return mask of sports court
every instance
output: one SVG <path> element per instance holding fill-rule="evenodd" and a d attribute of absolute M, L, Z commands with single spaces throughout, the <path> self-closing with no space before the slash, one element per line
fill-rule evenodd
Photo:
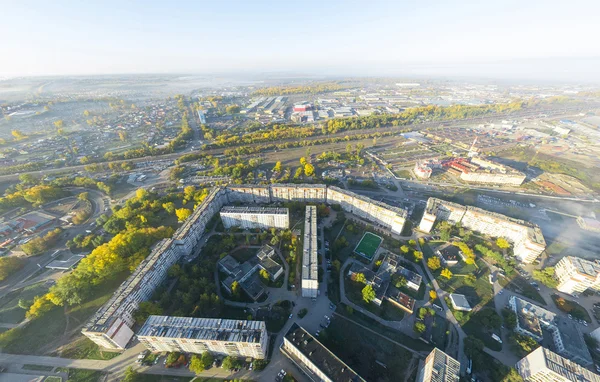
<path fill-rule="evenodd" d="M 370 232 L 365 232 L 363 236 L 358 244 L 354 250 L 355 253 L 368 259 L 371 260 L 374 256 L 377 250 L 381 244 L 383 240 L 381 237 Z"/>

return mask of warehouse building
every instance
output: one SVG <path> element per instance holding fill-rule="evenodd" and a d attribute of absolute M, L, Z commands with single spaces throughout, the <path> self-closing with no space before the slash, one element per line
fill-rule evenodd
<path fill-rule="evenodd" d="M 234 227 L 238 227 L 244 229 L 265 229 L 270 228 L 285 229 L 289 229 L 289 210 L 286 208 L 260 207 L 251 207 L 243 206 L 239 207 L 227 206 L 221 209 L 220 214 L 225 230 Z"/>
<path fill-rule="evenodd" d="M 550 381 L 555 382 L 600 382 L 600 377 L 587 369 L 543 347 L 539 347 L 519 361 L 516 365 L 517 370 L 523 379 L 527 382 L 546 382 Z"/>
<path fill-rule="evenodd" d="M 309 379 L 315 382 L 337 382 L 341 381 L 348 382 L 367 382 L 330 351 L 314 337 L 303 328 L 294 323 L 290 329 L 284 337 L 284 341 L 280 348 L 281 352 L 297 366 L 300 368 Z"/>
<path fill-rule="evenodd" d="M 305 217 L 303 251 L 302 264 L 302 279 L 301 284 L 303 297 L 317 298 L 318 294 L 318 266 L 317 243 L 317 211 L 316 206 L 306 206 Z"/>
<path fill-rule="evenodd" d="M 555 267 L 555 276 L 559 282 L 556 289 L 564 293 L 570 294 L 583 292 L 588 289 L 600 290 L 600 265 L 596 262 L 571 256 L 566 256 L 559 261 Z"/>
<path fill-rule="evenodd" d="M 434 348 L 425 360 L 423 365 L 419 371 L 416 381 L 419 382 L 458 382 L 460 377 L 459 375 L 460 371 L 460 363 L 456 360 L 437 348 Z"/>
<path fill-rule="evenodd" d="M 265 322 L 261 321 L 232 320 L 226 319 L 162 316 L 150 316 L 137 334 L 139 341 L 148 349 L 153 352 L 179 352 L 199 354 L 207 351 L 214 355 L 241 357 L 251 357 L 257 359 L 264 359 L 267 353 L 268 341 L 268 335 Z"/>

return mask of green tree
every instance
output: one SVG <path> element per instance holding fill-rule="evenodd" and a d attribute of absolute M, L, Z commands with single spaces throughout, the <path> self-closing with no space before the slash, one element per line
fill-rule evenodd
<path fill-rule="evenodd" d="M 137 371 L 132 368 L 132 366 L 130 366 L 125 370 L 124 377 L 121 382 L 141 382 L 141 377 Z"/>
<path fill-rule="evenodd" d="M 376 294 L 371 285 L 366 285 L 362 290 L 362 297 L 365 302 L 369 303 L 375 299 L 376 298 Z"/>
<path fill-rule="evenodd" d="M 82 201 L 87 201 L 89 198 L 89 193 L 87 192 L 83 192 L 78 195 L 78 199 Z"/>
<path fill-rule="evenodd" d="M 427 262 L 428 267 L 433 271 L 434 271 L 440 268 L 441 267 L 441 263 L 439 258 L 436 256 L 432 256 L 434 257 L 430 257 Z"/>
<path fill-rule="evenodd" d="M 419 262 L 423 259 L 423 252 L 419 251 L 413 251 L 413 258 L 414 262 L 418 263 Z"/>
<path fill-rule="evenodd" d="M 197 375 L 201 374 L 205 369 L 205 365 L 200 356 L 194 354 L 191 358 L 189 366 L 189 370 L 193 372 Z"/>
<path fill-rule="evenodd" d="M 557 287 L 558 281 L 555 276 L 555 267 L 547 267 L 541 270 L 534 270 L 532 275 L 533 279 L 543 284 L 549 288 L 553 289 Z"/>
<path fill-rule="evenodd" d="M 227 356 L 223 359 L 222 364 L 222 368 L 223 368 L 230 371 L 234 369 L 238 366 L 239 362 L 237 359 L 230 356 Z"/>
<path fill-rule="evenodd" d="M 408 253 L 410 250 L 410 248 L 406 245 L 402 245 L 400 248 L 401 252 L 405 254 L 409 254 Z"/>
<path fill-rule="evenodd" d="M 469 336 L 465 338 L 463 342 L 464 346 L 464 351 L 467 356 L 472 357 L 477 355 L 482 352 L 483 352 L 484 347 L 484 343 L 479 339 L 473 336 Z"/>
<path fill-rule="evenodd" d="M 502 310 L 503 320 L 504 318 L 504 323 L 508 329 L 512 330 L 513 329 L 517 326 L 517 316 L 511 309 L 505 308 Z"/>
<path fill-rule="evenodd" d="M 240 110 L 241 110 L 239 105 L 230 105 L 226 107 L 226 113 L 229 114 L 236 114 L 240 112 Z"/>
<path fill-rule="evenodd" d="M 356 273 L 354 276 L 354 281 L 365 284 L 367 283 L 367 281 L 364 274 L 362 273 Z"/>
<path fill-rule="evenodd" d="M 134 312 L 133 316 L 137 323 L 141 325 L 147 320 L 150 315 L 160 315 L 164 314 L 164 312 L 160 305 L 150 301 L 144 301 L 139 303 L 138 309 Z"/>
<path fill-rule="evenodd" d="M 166 202 L 168 203 L 163 203 L 162 206 L 168 214 L 175 214 L 176 210 L 176 207 L 174 203 L 172 202 Z"/>
<path fill-rule="evenodd" d="M 426 330 L 426 327 L 424 323 L 419 321 L 417 322 L 416 322 L 413 328 L 416 333 L 421 334 Z"/>
<path fill-rule="evenodd" d="M 392 279 L 393 282 L 395 287 L 397 288 L 401 288 L 407 285 L 407 281 L 405 277 L 401 275 L 397 274 L 395 274 Z"/>
<path fill-rule="evenodd" d="M 175 363 L 179 358 L 181 354 L 178 352 L 169 352 L 166 359 L 166 364 L 169 365 L 171 365 Z"/>
<path fill-rule="evenodd" d="M 206 351 L 204 352 L 203 352 L 201 356 L 202 362 L 204 366 L 204 369 L 208 369 L 211 368 L 214 362 L 214 358 L 212 354 L 210 352 Z"/>

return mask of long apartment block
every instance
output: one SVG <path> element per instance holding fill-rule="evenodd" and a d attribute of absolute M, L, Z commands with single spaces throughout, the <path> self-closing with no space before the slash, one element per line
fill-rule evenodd
<path fill-rule="evenodd" d="M 304 236 L 302 262 L 302 278 L 301 282 L 302 294 L 303 297 L 316 298 L 318 295 L 318 265 L 317 242 L 317 211 L 316 206 L 306 206 L 305 215 Z"/>
<path fill-rule="evenodd" d="M 531 263 L 545 250 L 546 244 L 540 227 L 535 224 L 478 208 L 445 201 L 437 198 L 429 198 L 424 214 L 419 225 L 420 231 L 431 232 L 436 221 L 447 221 L 454 224 L 461 223 L 463 227 L 488 235 L 496 237 L 502 237 L 513 243 L 515 256 L 523 263 Z"/>
<path fill-rule="evenodd" d="M 434 348 L 427 357 L 418 373 L 416 381 L 419 382 L 458 382 L 460 378 L 460 363 L 456 360 L 437 348 Z"/>
<path fill-rule="evenodd" d="M 541 346 L 516 363 L 516 368 L 524 381 L 529 382 L 600 382 L 600 376 L 577 364 Z"/>
<path fill-rule="evenodd" d="M 262 207 L 256 206 L 225 206 L 220 210 L 220 215 L 224 228 L 228 229 L 232 227 L 239 227 L 243 229 L 264 229 L 273 227 L 279 229 L 289 229 L 289 208 Z"/>
<path fill-rule="evenodd" d="M 153 352 L 180 352 L 200 354 L 206 351 L 216 355 L 240 357 L 251 357 L 257 359 L 264 359 L 267 353 L 268 337 L 265 321 L 255 321 L 203 318 L 164 316 L 150 316 L 139 331 L 137 335 L 140 342 L 148 349 Z"/>
<path fill-rule="evenodd" d="M 252 185 L 238 185 L 226 187 L 215 187 L 201 204 L 194 210 L 192 214 L 174 234 L 173 238 L 161 241 L 153 247 L 150 255 L 138 266 L 134 272 L 117 290 L 111 299 L 97 311 L 81 332 L 101 347 L 116 350 L 124 349 L 134 334 L 132 329 L 134 322 L 132 315 L 141 302 L 149 299 L 157 286 L 165 280 L 167 269 L 183 257 L 191 255 L 200 243 L 208 222 L 227 204 L 239 203 L 257 205 L 275 202 L 293 201 L 336 204 L 341 204 L 343 209 L 390 230 L 397 234 L 401 232 L 406 218 L 406 211 L 384 204 L 336 187 L 329 187 L 325 185 L 301 184 L 275 184 L 270 186 Z"/>

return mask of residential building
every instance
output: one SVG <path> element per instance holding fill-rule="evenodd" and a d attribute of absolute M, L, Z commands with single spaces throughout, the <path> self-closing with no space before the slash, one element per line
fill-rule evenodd
<path fill-rule="evenodd" d="M 442 264 L 446 267 L 450 267 L 458 264 L 459 260 L 459 254 L 460 250 L 454 245 L 450 243 L 446 243 L 441 246 L 436 250 L 435 254 L 440 260 Z"/>
<path fill-rule="evenodd" d="M 600 290 L 600 264 L 596 262 L 571 256 L 566 256 L 559 261 L 555 267 L 555 276 L 558 280 L 558 285 L 556 289 L 564 293 L 572 294 L 575 293 L 580 293 L 588 289 Z"/>
<path fill-rule="evenodd" d="M 296 365 L 311 380 L 315 382 L 337 382 L 341 381 L 348 382 L 364 382 L 366 381 L 303 328 L 294 323 L 284 337 L 283 343 L 279 350 Z"/>
<path fill-rule="evenodd" d="M 289 210 L 285 208 L 246 206 L 235 207 L 231 206 L 225 206 L 220 210 L 220 215 L 225 229 L 229 229 L 232 227 L 239 227 L 243 229 L 265 229 L 270 228 L 285 229 L 289 229 Z"/>
<path fill-rule="evenodd" d="M 516 257 L 523 263 L 532 263 L 545 249 L 546 244 L 541 229 L 535 224 L 478 208 L 474 207 L 469 207 L 435 198 L 429 198 L 424 214 L 419 225 L 419 230 L 430 233 L 437 221 L 447 221 L 453 224 L 461 223 L 462 227 L 488 235 L 496 237 L 503 237 L 513 244 L 513 250 Z"/>
<path fill-rule="evenodd" d="M 303 297 L 317 298 L 318 294 L 318 266 L 317 243 L 317 211 L 316 206 L 306 206 L 305 215 L 303 250 L 302 263 L 302 279 L 301 284 Z"/>
<path fill-rule="evenodd" d="M 517 319 L 517 324 L 514 330 L 518 333 L 524 335 L 534 338 L 538 342 L 542 341 L 543 338 L 542 325 L 547 326 L 553 325 L 556 315 L 549 311 L 527 301 L 519 298 L 515 296 L 511 296 L 509 300 L 509 304 L 511 308 L 516 315 Z"/>
<path fill-rule="evenodd" d="M 523 379 L 528 382 L 600 382 L 600 377 L 587 369 L 543 347 L 540 347 L 535 350 L 519 361 L 516 365 L 517 370 Z"/>
<path fill-rule="evenodd" d="M 577 219 L 577 222 L 580 227 L 585 230 L 593 232 L 600 233 L 600 221 L 596 219 L 587 218 L 579 216 Z"/>
<path fill-rule="evenodd" d="M 460 378 L 460 363 L 456 360 L 437 348 L 434 348 L 426 358 L 423 365 L 419 371 L 416 381 L 419 382 L 458 382 Z"/>
<path fill-rule="evenodd" d="M 214 355 L 241 357 L 251 357 L 257 359 L 265 359 L 268 349 L 268 336 L 265 321 L 232 320 L 228 319 L 161 316 L 153 316 L 148 318 L 137 334 L 139 341 L 148 349 L 153 352 L 180 352 L 200 354 L 207 351 Z"/>
<path fill-rule="evenodd" d="M 231 294 L 233 292 L 231 288 L 233 282 L 237 281 L 246 294 L 255 301 L 264 293 L 265 289 L 259 277 L 258 272 L 262 270 L 266 271 L 271 281 L 277 280 L 284 272 L 283 266 L 272 259 L 276 256 L 274 248 L 268 245 L 263 245 L 255 256 L 240 264 L 233 256 L 229 254 L 219 261 L 218 265 L 220 270 L 229 276 L 221 281 L 222 286 Z"/>

